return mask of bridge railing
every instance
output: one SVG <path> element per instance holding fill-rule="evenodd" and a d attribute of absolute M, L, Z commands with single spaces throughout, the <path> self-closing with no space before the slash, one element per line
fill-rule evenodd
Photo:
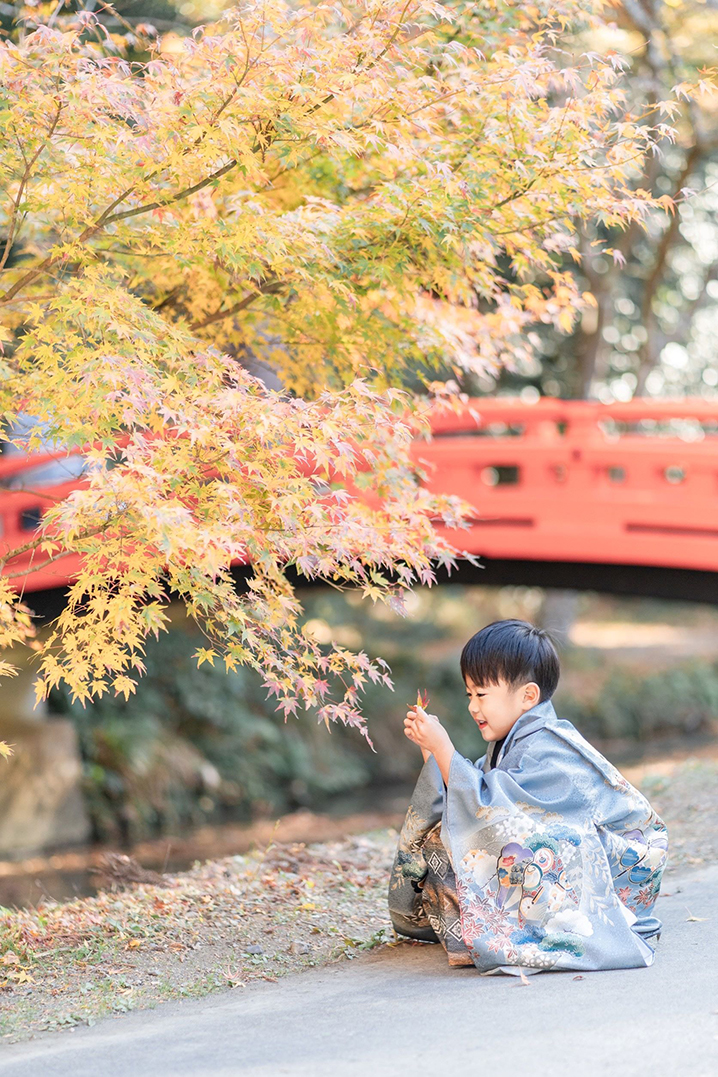
<path fill-rule="evenodd" d="M 533 405 L 512 398 L 479 398 L 457 414 L 444 412 L 435 417 L 432 442 L 416 442 L 415 455 L 429 470 L 428 487 L 438 492 L 458 494 L 477 508 L 469 530 L 445 532 L 455 546 L 490 558 L 651 565 L 718 571 L 718 403 L 698 399 L 675 401 L 642 399 L 612 404 L 542 398 Z M 27 457 L 16 454 L 0 456 L 0 541 L 3 551 L 19 548 L 33 538 L 47 505 L 64 498 L 82 482 L 80 454 L 43 453 Z M 78 559 L 72 555 L 39 569 L 45 555 L 32 550 L 4 568 L 20 589 L 30 591 L 63 586 L 77 569 Z M 69 470 L 68 478 L 60 482 L 57 468 Z"/>
<path fill-rule="evenodd" d="M 543 399 L 532 405 L 501 398 L 476 400 L 460 414 L 443 414 L 434 424 L 434 441 L 417 446 L 417 455 L 431 467 L 430 489 L 458 494 L 477 507 L 477 514 L 467 534 L 448 533 L 456 545 L 488 557 L 660 565 L 718 571 L 718 404 L 702 400 L 672 401 L 637 400 L 609 405 L 587 402 Z"/>
<path fill-rule="evenodd" d="M 17 452 L 6 453 L 0 456 L 0 553 L 20 549 L 34 538 L 47 507 L 63 499 L 80 484 L 83 459 L 79 451 L 69 454 L 62 452 L 49 452 L 27 455 Z M 51 564 L 39 568 L 48 556 L 36 549 L 16 557 L 3 570 L 11 578 L 19 591 L 34 591 L 65 586 L 80 562 L 76 556 L 69 555 Z"/>

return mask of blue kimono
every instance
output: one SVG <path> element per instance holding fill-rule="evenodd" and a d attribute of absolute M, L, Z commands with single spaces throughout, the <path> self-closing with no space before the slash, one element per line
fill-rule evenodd
<path fill-rule="evenodd" d="M 433 755 L 424 763 L 402 829 L 390 880 L 389 909 L 397 933 L 444 944 L 450 964 L 473 964 L 482 972 L 616 969 L 651 965 L 655 953 L 647 941 L 658 936 L 662 925 L 653 912 L 667 855 L 667 829 L 645 798 L 567 721 L 559 720 L 550 701 L 542 702 L 519 718 L 501 745 L 490 744 L 487 754 L 475 763 L 454 752 L 446 787 Z"/>

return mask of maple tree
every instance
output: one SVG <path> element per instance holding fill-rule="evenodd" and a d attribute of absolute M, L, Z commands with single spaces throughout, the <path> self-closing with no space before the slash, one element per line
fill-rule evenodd
<path fill-rule="evenodd" d="M 164 628 L 170 595 L 179 596 L 208 637 L 197 660 L 256 667 L 286 713 L 317 706 L 321 718 L 365 727 L 358 700 L 366 679 L 390 681 L 386 666 L 338 646 L 327 649 L 304 632 L 287 565 L 400 607 L 404 592 L 455 555 L 431 520 L 460 525 L 465 506 L 422 489 L 411 452 L 412 438 L 427 431 L 430 405 L 452 395 L 451 374 L 509 364 L 531 352 L 531 326 L 550 323 L 566 333 L 587 303 L 563 259 L 578 258 L 577 225 L 588 219 L 622 230 L 670 201 L 632 183 L 657 140 L 668 136 L 671 100 L 631 111 L 621 85 L 622 61 L 615 53 L 566 53 L 562 38 L 602 17 L 570 0 L 549 4 L 368 0 L 274 3 L 246 2 L 185 39 L 158 39 L 151 26 L 132 26 L 149 58 L 127 60 L 124 39 L 87 12 L 10 37 L 0 44 L 0 230 L 0 333 L 5 350 L 0 391 L 6 424 L 33 417 L 12 440 L 28 452 L 48 444 L 85 453 L 85 480 L 65 501 L 47 510 L 32 543 L 36 566 L 78 552 L 84 563 L 50 636 L 38 640 L 9 579 L 15 550 L 5 552 L 1 601 L 3 638 L 28 642 L 38 653 L 40 694 L 64 680 L 79 699 L 133 691 L 148 636 Z M 253 565 L 247 593 L 237 592 L 228 567 L 239 559 Z M 264 363 L 279 379 L 273 389 L 249 372 Z"/>

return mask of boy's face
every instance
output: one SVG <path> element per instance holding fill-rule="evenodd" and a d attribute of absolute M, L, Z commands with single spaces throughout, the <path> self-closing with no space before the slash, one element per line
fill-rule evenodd
<path fill-rule="evenodd" d="M 477 686 L 467 677 L 466 684 L 469 712 L 476 723 L 484 740 L 491 742 L 503 739 L 518 719 L 540 701 L 540 691 L 537 685 L 533 682 L 513 688 L 503 681 L 496 685 Z"/>

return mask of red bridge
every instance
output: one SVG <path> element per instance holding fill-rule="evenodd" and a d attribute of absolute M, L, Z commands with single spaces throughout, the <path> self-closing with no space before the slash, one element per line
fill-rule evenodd
<path fill-rule="evenodd" d="M 488 584 L 511 582 L 573 587 L 709 601 L 718 600 L 718 403 L 697 399 L 674 401 L 640 399 L 611 405 L 544 398 L 532 405 L 510 398 L 480 398 L 460 414 L 436 418 L 432 443 L 416 443 L 416 457 L 429 465 L 431 490 L 458 494 L 478 508 L 468 532 L 446 532 L 453 544 L 481 557 L 484 567 L 476 569 L 466 561 L 456 578 Z M 11 455 L 0 458 L 2 541 L 6 550 L 24 545 L 37 527 L 46 503 L 62 498 L 76 485 L 80 458 L 49 454 L 30 457 Z M 41 591 L 64 586 L 78 565 L 70 556 L 42 569 L 36 552 L 34 571 L 22 557 L 7 568 L 23 591 Z"/>
<path fill-rule="evenodd" d="M 718 404 L 698 399 L 677 402 L 639 400 L 608 405 L 581 401 L 540 400 L 533 406 L 499 398 L 473 401 L 480 418 L 478 425 L 468 412 L 436 421 L 433 440 L 419 454 L 434 466 L 431 489 L 455 492 L 475 504 L 480 512 L 466 537 L 452 532 L 454 543 L 493 561 L 542 563 L 555 569 L 534 574 L 561 586 L 559 566 L 576 566 L 564 575 L 572 585 L 593 587 L 609 579 L 625 578 L 620 590 L 630 589 L 630 572 L 606 572 L 610 565 L 633 569 L 635 590 L 646 593 L 640 582 L 654 580 L 659 593 L 666 593 L 667 576 L 661 585 L 656 574 L 645 569 L 678 570 L 687 584 L 687 573 L 718 573 Z"/>

